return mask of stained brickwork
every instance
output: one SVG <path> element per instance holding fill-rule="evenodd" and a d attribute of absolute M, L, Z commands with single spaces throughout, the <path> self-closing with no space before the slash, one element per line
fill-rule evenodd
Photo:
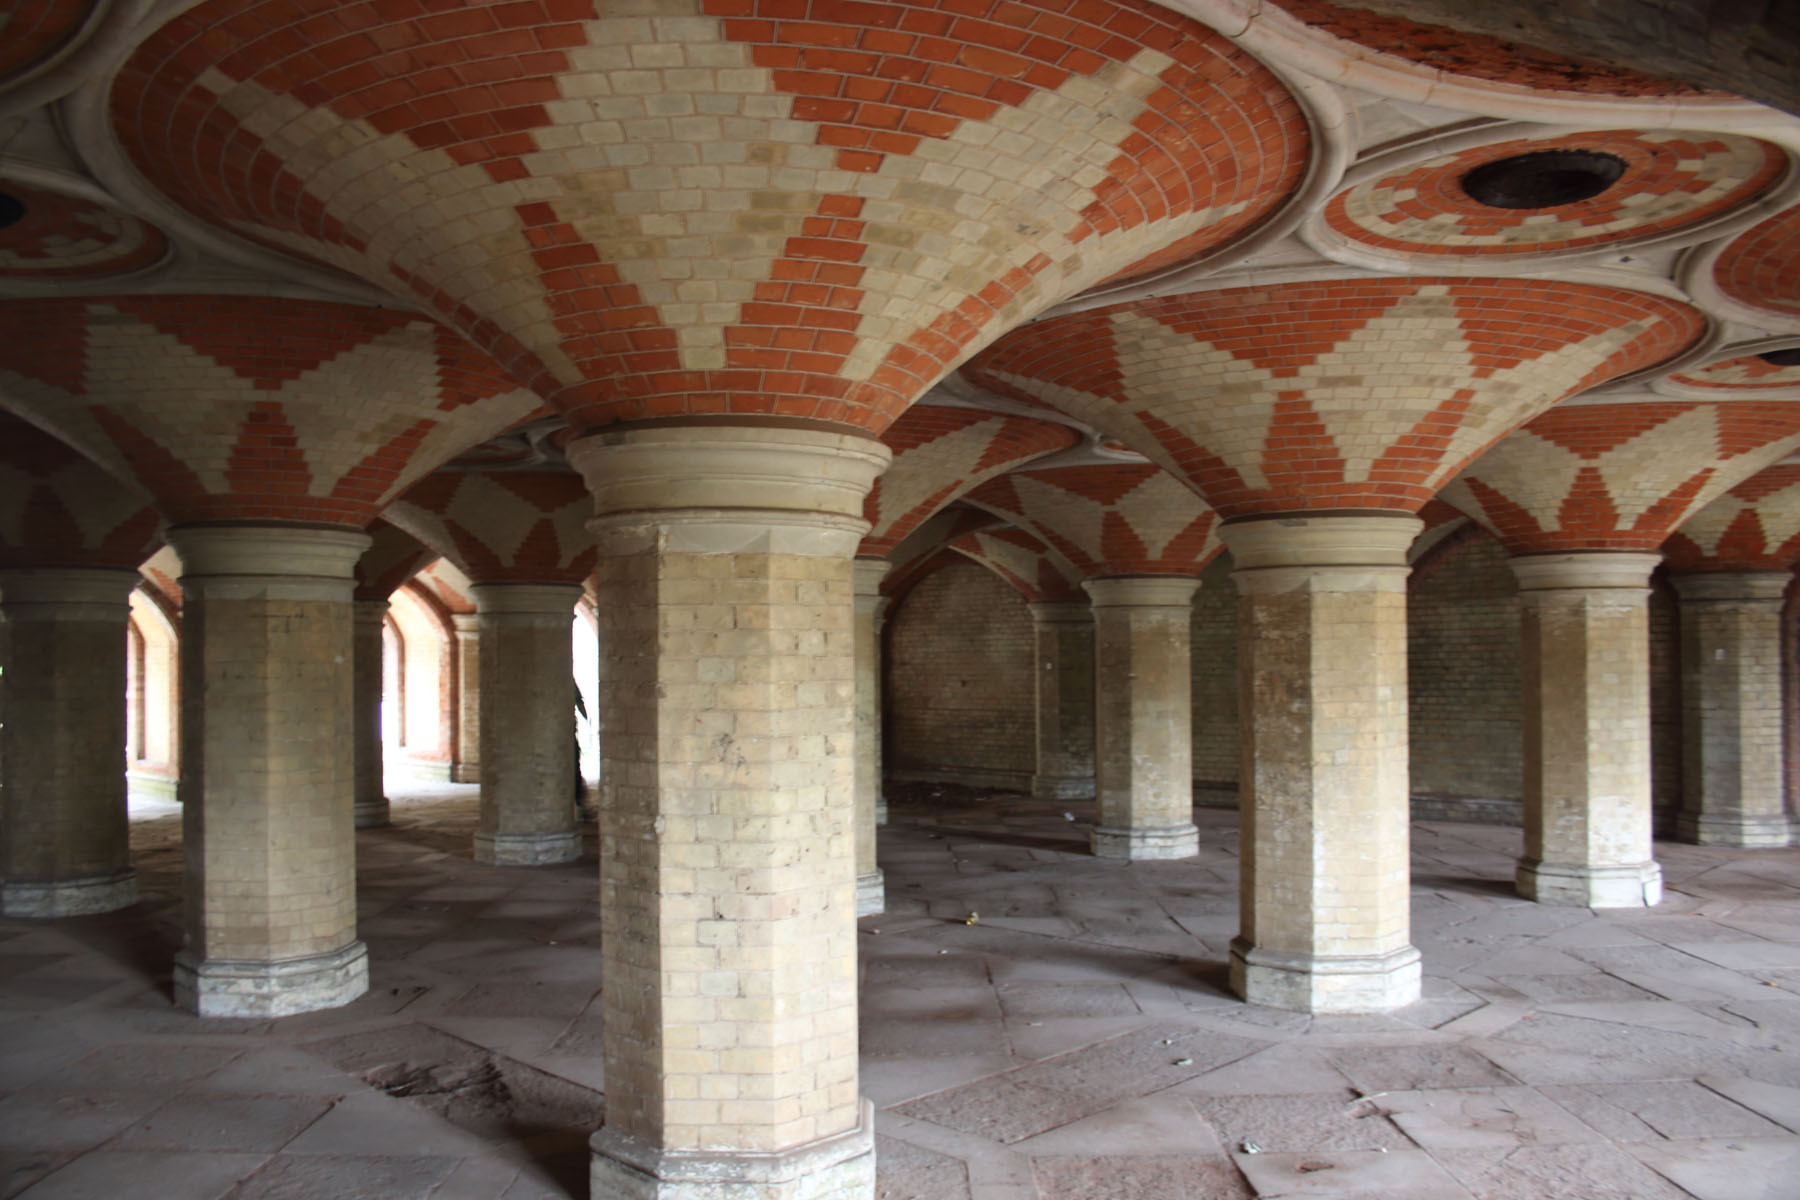
<path fill-rule="evenodd" d="M 1180 480 L 1152 464 L 1112 464 L 1016 471 L 969 491 L 966 501 L 1015 522 L 1054 549 L 1088 578 L 1138 574 L 1193 575 L 1220 550 L 1214 513 Z"/>
<path fill-rule="evenodd" d="M 158 262 L 168 252 L 168 240 L 157 228 L 137 218 L 76 197 L 10 182 L 0 182 L 0 189 L 23 205 L 23 217 L 0 229 L 0 278 L 63 279 L 103 277 L 137 271 Z"/>
<path fill-rule="evenodd" d="M 580 582 L 594 570 L 595 552 L 585 525 L 592 513 L 592 501 L 579 476 L 570 471 L 440 471 L 419 482 L 386 509 L 388 518 L 449 559 L 476 583 L 516 582 Z"/>
<path fill-rule="evenodd" d="M 1720 255 L 1713 265 L 1713 280 L 1725 295 L 1752 307 L 1790 318 L 1800 314 L 1800 206 L 1793 207 L 1764 221 L 1738 237 Z"/>
<path fill-rule="evenodd" d="M 684 0 L 647 16 L 599 10 L 585 0 L 480 4 L 441 14 L 308 0 L 302 3 L 201 4 L 160 28 L 126 64 L 113 91 L 112 117 L 123 144 L 154 185 L 213 222 L 360 275 L 427 304 L 582 425 L 695 412 L 772 412 L 879 430 L 965 354 L 1012 323 L 1111 274 L 1152 268 L 1199 253 L 1256 224 L 1294 188 L 1310 149 L 1300 109 L 1270 73 L 1207 27 L 1140 0 L 1083 8 L 1008 2 L 794 6 L 775 0 Z M 429 189 L 394 185 L 430 177 Z"/>
<path fill-rule="evenodd" d="M 1672 355 L 1698 337 L 1703 321 L 1691 308 L 1643 293 L 1545 281 L 1382 279 L 1238 289 L 1144 301 L 1042 321 L 1006 337 L 971 363 L 968 374 L 997 394 L 1032 397 L 1093 424 L 1192 482 L 1221 517 L 1304 509 L 1346 508 L 1416 511 L 1457 470 L 1504 433 L 1560 398 Z"/>

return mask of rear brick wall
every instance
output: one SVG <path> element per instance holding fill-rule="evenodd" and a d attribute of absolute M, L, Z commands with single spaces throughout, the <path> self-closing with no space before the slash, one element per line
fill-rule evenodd
<path fill-rule="evenodd" d="M 1201 585 L 1194 599 L 1191 625 L 1193 766 L 1197 803 L 1206 804 L 1227 799 L 1207 794 L 1210 789 L 1235 789 L 1239 775 L 1236 634 L 1236 588 L 1231 579 L 1232 563 L 1228 553 L 1222 553 L 1201 575 Z"/>

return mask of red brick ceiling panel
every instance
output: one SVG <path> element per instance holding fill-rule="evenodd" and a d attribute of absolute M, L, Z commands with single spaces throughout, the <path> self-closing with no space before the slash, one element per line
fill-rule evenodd
<path fill-rule="evenodd" d="M 1155 268 L 1224 243 L 1270 214 L 1300 181 L 1311 148 L 1300 108 L 1275 77 L 1217 33 L 1145 0 L 667 0 L 652 15 L 596 15 L 590 0 L 505 0 L 431 12 L 386 0 L 206 0 L 152 34 L 117 77 L 111 113 L 124 146 L 151 181 L 189 209 L 251 237 L 333 265 L 428 303 L 584 428 L 619 420 L 733 412 L 817 419 L 878 432 L 964 355 L 1036 311 L 1111 276 Z"/>
<path fill-rule="evenodd" d="M 1584 133 L 1493 144 L 1426 161 L 1346 190 L 1329 201 L 1324 216 L 1331 230 L 1355 243 L 1411 254 L 1453 256 L 1499 256 L 1569 251 L 1666 235 L 1738 208 L 1775 184 L 1787 167 L 1788 156 L 1776 145 L 1748 138 L 1715 133 L 1628 130 Z M 1464 191 L 1462 177 L 1482 164 L 1523 154 L 1553 150 L 1603 151 L 1624 161 L 1625 171 L 1615 183 L 1589 200 L 1545 208 L 1511 209 L 1484 205 Z"/>
<path fill-rule="evenodd" d="M 356 599 L 361 600 L 385 600 L 411 577 L 437 557 L 437 553 L 425 546 L 410 534 L 383 520 L 376 520 L 367 528 L 373 542 L 356 565 Z"/>
<path fill-rule="evenodd" d="M 0 77 L 10 76 L 45 60 L 70 43 L 81 29 L 88 12 L 93 5 L 90 0 L 31 0 L 27 3 L 7 5 L 4 24 L 0 26 Z"/>
<path fill-rule="evenodd" d="M 1464 463 L 1511 429 L 1562 397 L 1672 356 L 1701 334 L 1704 319 L 1691 308 L 1646 293 L 1546 281 L 1424 279 L 1330 281 L 1268 289 L 1236 289 L 1143 301 L 1035 323 L 1010 335 L 971 362 L 966 374 L 996 394 L 1034 397 L 1095 426 L 1190 480 L 1221 516 L 1342 508 L 1416 511 Z"/>
<path fill-rule="evenodd" d="M 1670 376 L 1671 381 L 1691 387 L 1725 389 L 1792 389 L 1800 394 L 1800 366 L 1783 366 L 1768 362 L 1761 355 L 1752 354 L 1719 361 Z"/>
<path fill-rule="evenodd" d="M 1276 0 L 1279 6 L 1304 23 L 1380 53 L 1400 57 L 1432 69 L 1485 81 L 1532 89 L 1618 97 L 1696 96 L 1708 94 L 1690 85 L 1649 77 L 1583 60 L 1570 59 L 1535 46 L 1414 22 L 1405 18 L 1366 12 L 1321 0 Z"/>
<path fill-rule="evenodd" d="M 458 566 L 474 582 L 578 582 L 592 572 L 597 552 L 585 525 L 592 515 L 592 500 L 579 475 L 569 471 L 441 471 L 420 482 L 387 507 L 385 517 Z"/>
<path fill-rule="evenodd" d="M 1692 512 L 1800 445 L 1800 406 L 1790 402 L 1740 400 L 1725 402 L 1636 401 L 1613 404 L 1578 404 L 1549 411 L 1495 446 L 1444 489 L 1443 498 L 1488 527 L 1514 552 L 1606 549 L 1652 551 Z"/>
<path fill-rule="evenodd" d="M 918 405 L 908 410 L 882 435 L 895 457 L 865 502 L 865 514 L 872 527 L 858 551 L 863 556 L 885 557 L 917 526 L 974 486 L 1021 463 L 1073 446 L 1079 436 L 1064 424 L 935 405 Z"/>
<path fill-rule="evenodd" d="M 416 575 L 406 586 L 417 589 L 441 606 L 444 611 L 454 614 L 473 615 L 476 611 L 476 604 L 469 590 L 469 580 L 463 572 L 447 559 L 439 558 Z"/>
<path fill-rule="evenodd" d="M 1762 471 L 1734 487 L 1693 515 L 1663 545 L 1664 558 L 1674 569 L 1686 571 L 1736 570 L 1790 570 L 1800 558 L 1800 464 L 1778 464 Z"/>
<path fill-rule="evenodd" d="M 62 441 L 17 418 L 0 413 L 0 566 L 104 566 L 134 569 L 159 547 L 161 518 L 144 495 L 127 486 Z"/>
<path fill-rule="evenodd" d="M 138 219 L 72 196 L 0 181 L 0 189 L 23 205 L 23 217 L 0 230 L 0 278 L 48 279 L 53 278 L 91 278 L 122 274 L 145 268 L 159 261 L 168 250 L 164 234 Z"/>
<path fill-rule="evenodd" d="M 227 520 L 290 521 L 365 526 L 393 495 L 460 451 L 527 416 L 540 402 L 456 334 L 413 314 L 340 304 L 245 297 L 138 296 L 66 301 L 0 301 L 10 337 L 0 348 L 0 397 L 121 476 L 142 483 L 172 522 Z"/>
<path fill-rule="evenodd" d="M 1793 207 L 1761 223 L 1734 240 L 1720 255 L 1713 266 L 1714 282 L 1726 295 L 1746 305 L 1791 317 L 1800 316 L 1800 206 Z"/>
<path fill-rule="evenodd" d="M 1005 580 L 1031 603 L 1084 603 L 1087 598 L 1080 586 L 1080 576 L 1070 574 L 1065 560 L 1029 532 L 1015 526 L 968 534 L 949 543 L 950 549 L 988 568 Z"/>
<path fill-rule="evenodd" d="M 967 499 L 1026 528 L 1077 566 L 1086 578 L 1140 574 L 1196 574 L 1220 550 L 1215 515 L 1187 486 L 1154 464 L 1122 464 L 1056 468 L 1017 472 L 992 481 L 969 493 Z"/>

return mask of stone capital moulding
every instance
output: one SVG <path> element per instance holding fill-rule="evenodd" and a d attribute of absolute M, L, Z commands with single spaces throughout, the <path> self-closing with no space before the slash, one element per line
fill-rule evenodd
<path fill-rule="evenodd" d="M 135 569 L 92 567 L 27 567 L 0 569 L 0 606 L 4 606 L 10 619 L 123 620 L 129 608 L 130 592 L 142 578 Z"/>
<path fill-rule="evenodd" d="M 222 599 L 276 598 L 295 601 L 351 602 L 355 583 L 353 568 L 372 542 L 370 536 L 355 530 L 290 526 L 175 526 L 167 537 L 183 564 L 182 587 L 202 590 L 209 596 Z"/>
<path fill-rule="evenodd" d="M 1092 605 L 1075 602 L 1040 602 L 1027 605 L 1034 625 L 1039 627 L 1058 626 L 1088 627 L 1092 625 Z"/>
<path fill-rule="evenodd" d="M 892 565 L 888 560 L 868 557 L 858 557 L 853 564 L 853 585 L 858 611 L 878 612 L 885 604 L 887 599 L 880 594 L 880 585 L 889 573 Z"/>
<path fill-rule="evenodd" d="M 574 608 L 583 593 L 580 583 L 554 584 L 529 583 L 476 583 L 470 587 L 478 608 L 478 617 L 510 616 L 572 618 Z"/>
<path fill-rule="evenodd" d="M 1783 599 L 1793 577 L 1789 571 L 1720 571 L 1674 574 L 1669 577 L 1683 604 L 1700 603 L 1778 605 Z"/>
<path fill-rule="evenodd" d="M 1234 560 L 1233 579 L 1241 594 L 1276 594 L 1299 591 L 1402 591 L 1410 568 L 1406 561 L 1410 546 L 1423 528 L 1423 521 L 1408 514 L 1287 515 L 1226 522 L 1218 532 Z"/>
<path fill-rule="evenodd" d="M 1135 576 L 1085 580 L 1082 585 L 1089 595 L 1093 608 L 1188 608 L 1200 585 L 1197 578 L 1185 576 Z"/>
<path fill-rule="evenodd" d="M 1646 589 L 1651 573 L 1661 561 L 1661 554 L 1633 552 L 1567 552 L 1513 557 L 1509 562 L 1521 593 L 1537 591 L 1618 589 Z"/>

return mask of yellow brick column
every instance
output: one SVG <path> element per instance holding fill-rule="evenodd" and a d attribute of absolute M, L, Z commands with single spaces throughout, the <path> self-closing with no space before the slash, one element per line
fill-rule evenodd
<path fill-rule="evenodd" d="M 1661 872 L 1652 855 L 1647 581 L 1660 556 L 1625 552 L 1572 552 L 1522 556 L 1510 561 L 1518 583 L 1522 630 L 1522 687 L 1524 703 L 1524 851 L 1515 876 L 1520 894 L 1538 902 L 1596 907 L 1644 907 L 1661 900 Z"/>
<path fill-rule="evenodd" d="M 354 655 L 355 734 L 354 739 L 355 778 L 354 827 L 359 829 L 387 825 L 390 818 L 390 803 L 385 794 L 381 710 L 383 682 L 383 631 L 389 603 L 384 599 L 359 599 L 354 602 Z"/>
<path fill-rule="evenodd" d="M 1406 662 L 1406 553 L 1422 524 L 1410 515 L 1292 515 L 1226 523 L 1220 531 L 1237 569 L 1240 709 L 1241 933 L 1231 950 L 1232 986 L 1251 1003 L 1309 1012 L 1373 1012 L 1403 1007 L 1420 999 L 1420 955 L 1410 944 L 1408 733 Z"/>
<path fill-rule="evenodd" d="M 367 988 L 367 951 L 357 939 L 353 818 L 353 567 L 371 539 L 355 531 L 300 526 L 178 526 L 168 535 L 183 564 L 182 779 L 186 943 L 175 959 L 176 1001 L 203 1016 L 278 1016 L 342 1005 Z"/>
<path fill-rule="evenodd" d="M 1783 594 L 1791 578 L 1787 572 L 1727 571 L 1673 576 L 1680 599 L 1683 729 L 1683 805 L 1676 832 L 1683 841 L 1739 847 L 1778 847 L 1788 845 L 1794 833 L 1785 806 L 1783 768 L 1780 621 Z"/>
<path fill-rule="evenodd" d="M 1043 800 L 1082 798 L 1095 794 L 1095 743 L 1094 614 L 1090 605 L 1074 603 L 1036 603 L 1029 605 L 1033 623 L 1035 661 L 1036 768 L 1031 785 L 1033 796 Z"/>
<path fill-rule="evenodd" d="M 583 851 L 574 813 L 574 750 L 575 724 L 572 637 L 573 610 L 582 593 L 580 584 L 480 583 L 472 587 L 479 615 L 480 807 L 474 846 L 475 860 L 498 865 L 525 866 L 570 862 Z"/>
<path fill-rule="evenodd" d="M 114 911 L 137 901 L 136 877 L 130 863 L 125 770 L 126 718 L 125 699 L 128 596 L 139 577 L 135 571 L 103 568 L 16 568 L 0 570 L 0 635 L 9 640 L 0 735 L 0 908 L 7 917 L 53 918 Z"/>
<path fill-rule="evenodd" d="M 854 564 L 855 718 L 855 824 L 857 875 L 857 912 L 860 917 L 885 911 L 884 877 L 877 861 L 877 828 L 881 818 L 882 776 L 881 672 L 880 631 L 887 600 L 880 593 L 880 584 L 891 566 L 884 560 L 858 557 Z"/>
<path fill-rule="evenodd" d="M 857 1065 L 854 800 L 855 614 L 852 557 L 866 529 L 862 499 L 890 456 L 875 440 L 835 433 L 745 425 L 602 432 L 571 441 L 567 452 L 595 495 L 601 641 L 611 684 L 603 701 L 602 882 L 606 1120 L 593 1139 L 592 1194 L 597 1200 L 868 1200 L 873 1194 L 872 1113 L 859 1096 Z"/>
<path fill-rule="evenodd" d="M 1093 610 L 1095 702 L 1095 789 L 1099 819 L 1090 839 L 1093 853 L 1100 857 L 1139 860 L 1184 858 L 1198 853 L 1198 834 L 1192 818 L 1190 621 L 1192 600 L 1199 581 L 1181 577 L 1123 577 L 1085 581 Z"/>
<path fill-rule="evenodd" d="M 481 778 L 480 751 L 480 657 L 479 615 L 474 613 L 454 613 L 451 618 L 454 633 L 455 697 L 456 724 L 449 776 L 453 783 L 479 783 Z"/>

